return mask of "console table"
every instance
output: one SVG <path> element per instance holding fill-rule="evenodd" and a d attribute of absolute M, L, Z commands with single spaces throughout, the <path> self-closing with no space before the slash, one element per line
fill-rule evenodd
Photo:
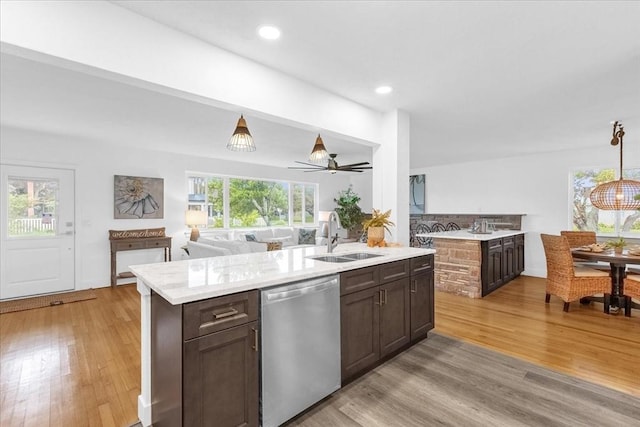
<path fill-rule="evenodd" d="M 127 272 L 116 274 L 116 255 L 118 251 L 124 251 L 148 249 L 159 248 L 164 248 L 164 261 L 166 262 L 171 261 L 171 237 L 142 237 L 140 238 L 130 238 L 126 239 L 110 240 L 111 266 L 111 286 L 116 287 L 118 278 L 125 278 L 134 277 L 133 273 Z"/>

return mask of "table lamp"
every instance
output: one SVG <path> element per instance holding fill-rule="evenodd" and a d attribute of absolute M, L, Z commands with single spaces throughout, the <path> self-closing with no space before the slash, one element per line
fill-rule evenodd
<path fill-rule="evenodd" d="M 206 225 L 208 218 L 206 211 L 194 210 L 187 210 L 185 213 L 185 224 L 191 227 L 190 241 L 197 241 L 200 235 L 198 227 L 200 225 Z"/>

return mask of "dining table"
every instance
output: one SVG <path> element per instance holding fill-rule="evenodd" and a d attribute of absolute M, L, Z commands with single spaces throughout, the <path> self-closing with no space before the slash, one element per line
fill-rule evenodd
<path fill-rule="evenodd" d="M 615 313 L 619 312 L 620 308 L 625 306 L 624 298 L 624 279 L 627 273 L 627 265 L 640 265 L 640 255 L 630 254 L 628 250 L 624 249 L 621 253 L 617 253 L 612 249 L 610 249 L 599 252 L 576 248 L 571 250 L 573 257 L 586 260 L 608 262 L 610 266 L 610 274 L 612 286 L 610 304 L 610 309 L 605 311 L 608 313 Z M 600 301 L 601 299 L 597 297 L 588 297 L 581 299 L 581 302 Z M 640 308 L 640 304 L 632 303 L 632 307 L 636 308 Z"/>

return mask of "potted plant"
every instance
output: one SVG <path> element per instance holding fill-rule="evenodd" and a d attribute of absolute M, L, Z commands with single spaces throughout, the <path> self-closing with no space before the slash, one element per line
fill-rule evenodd
<path fill-rule="evenodd" d="M 334 202 L 339 206 L 335 210 L 339 217 L 342 228 L 348 230 L 349 234 L 348 237 L 353 237 L 352 234 L 357 234 L 359 228 L 363 219 L 364 214 L 358 204 L 361 199 L 358 194 L 353 191 L 351 184 L 348 189 L 339 192 L 337 198 L 334 198 Z"/>
<path fill-rule="evenodd" d="M 607 247 L 613 248 L 615 253 L 618 253 L 616 254 L 622 253 L 623 249 L 626 245 L 626 242 L 623 237 L 619 236 L 617 239 L 609 241 L 606 243 Z"/>
<path fill-rule="evenodd" d="M 371 216 L 363 222 L 363 227 L 367 234 L 367 244 L 370 246 L 383 245 L 384 239 L 384 231 L 387 230 L 390 234 L 391 232 L 388 226 L 396 225 L 389 219 L 391 213 L 391 209 L 383 213 L 379 210 L 373 208 Z"/>

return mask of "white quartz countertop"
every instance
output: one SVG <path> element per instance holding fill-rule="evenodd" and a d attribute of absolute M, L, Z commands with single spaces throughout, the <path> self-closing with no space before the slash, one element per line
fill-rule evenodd
<path fill-rule="evenodd" d="M 363 252 L 378 254 L 383 256 L 341 263 L 322 262 L 307 257 L 326 254 L 326 246 L 312 246 L 300 248 L 198 259 L 130 266 L 131 270 L 144 284 L 174 305 L 250 290 L 265 288 L 286 283 L 333 274 L 364 267 L 431 254 L 436 250 L 406 247 L 369 248 L 364 243 L 349 243 L 337 245 L 332 254 Z"/>
<path fill-rule="evenodd" d="M 494 231 L 489 234 L 472 233 L 467 230 L 456 230 L 454 231 L 436 232 L 432 233 L 416 234 L 416 237 L 424 237 L 453 239 L 466 240 L 488 241 L 489 240 L 526 233 L 521 230 L 500 230 Z"/>

